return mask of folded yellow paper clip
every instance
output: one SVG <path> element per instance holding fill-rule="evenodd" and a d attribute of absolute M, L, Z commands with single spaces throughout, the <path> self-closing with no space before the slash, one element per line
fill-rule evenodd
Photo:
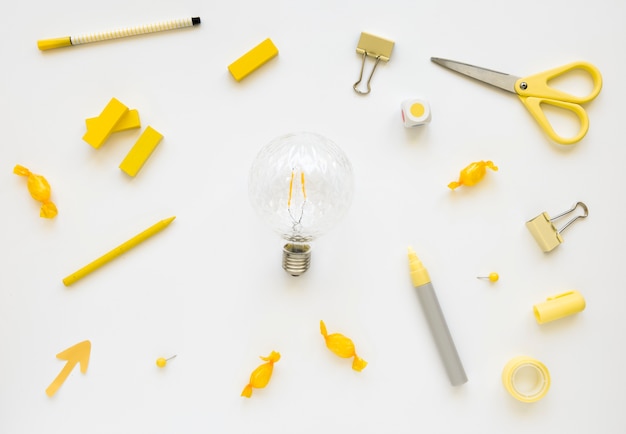
<path fill-rule="evenodd" d="M 353 89 L 359 94 L 364 95 L 368 94 L 371 90 L 370 83 L 375 70 L 380 61 L 389 62 L 394 45 L 394 41 L 393 41 L 364 32 L 362 32 L 357 47 L 356 52 L 362 55 L 362 64 L 358 81 L 353 85 Z M 358 89 L 358 86 L 362 81 L 366 58 L 369 56 L 375 58 L 375 63 L 366 84 L 367 87 L 367 91 L 362 91 Z"/>
<path fill-rule="evenodd" d="M 577 202 L 572 208 L 552 218 L 545 212 L 526 223 L 528 229 L 544 252 L 550 252 L 564 241 L 560 234 L 575 221 L 580 218 L 586 218 L 588 215 L 588 208 L 583 202 Z M 576 216 L 570 220 L 561 228 L 558 230 L 552 222 L 573 212 L 579 205 L 582 209 L 584 214 Z"/>

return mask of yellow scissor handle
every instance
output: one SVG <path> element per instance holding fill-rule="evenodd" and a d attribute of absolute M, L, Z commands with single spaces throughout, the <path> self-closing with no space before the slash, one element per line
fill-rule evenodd
<path fill-rule="evenodd" d="M 599 93 L 602 87 L 602 77 L 600 71 L 593 65 L 587 62 L 579 61 L 516 80 L 515 89 L 520 96 L 531 97 L 537 97 L 580 104 L 588 102 L 594 99 Z M 563 75 L 574 70 L 582 70 L 587 72 L 591 77 L 593 84 L 593 89 L 587 96 L 577 96 L 555 89 L 547 84 L 550 80 Z"/>
<path fill-rule="evenodd" d="M 559 100 L 543 98 L 529 97 L 519 96 L 524 105 L 546 133 L 551 139 L 560 144 L 567 145 L 573 144 L 581 140 L 587 133 L 589 126 L 589 122 L 588 117 L 585 111 L 580 105 Z M 550 105 L 573 112 L 577 116 L 580 121 L 580 128 L 577 134 L 572 137 L 563 137 L 557 134 L 548 120 L 540 104 L 546 104 Z"/>

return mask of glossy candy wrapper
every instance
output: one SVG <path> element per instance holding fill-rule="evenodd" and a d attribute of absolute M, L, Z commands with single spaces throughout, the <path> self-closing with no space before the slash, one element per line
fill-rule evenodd
<path fill-rule="evenodd" d="M 325 340 L 327 347 L 334 353 L 340 357 L 345 358 L 355 357 L 352 364 L 352 369 L 360 372 L 367 366 L 367 362 L 359 357 L 357 356 L 354 344 L 352 340 L 343 335 L 338 333 L 328 334 L 326 327 L 323 321 L 320 321 L 320 330 Z"/>
<path fill-rule="evenodd" d="M 58 212 L 54 203 L 50 201 L 51 191 L 50 185 L 43 176 L 31 173 L 28 169 L 20 165 L 16 165 L 13 170 L 14 173 L 18 175 L 27 177 L 27 183 L 28 189 L 32 197 L 36 200 L 42 202 L 42 206 L 40 212 L 40 216 L 44 218 L 54 218 Z"/>
<path fill-rule="evenodd" d="M 249 382 L 242 391 L 241 396 L 249 398 L 252 396 L 252 388 L 263 388 L 268 384 L 273 372 L 273 365 L 280 360 L 280 353 L 272 351 L 270 355 L 266 357 L 259 357 L 263 360 L 267 362 L 256 368 L 251 374 Z"/>
<path fill-rule="evenodd" d="M 496 172 L 499 168 L 490 161 L 480 161 L 478 162 L 474 162 L 463 169 L 460 173 L 458 182 L 452 182 L 447 186 L 453 190 L 462 185 L 473 186 L 481 181 L 484 177 L 486 173 L 486 167 Z"/>

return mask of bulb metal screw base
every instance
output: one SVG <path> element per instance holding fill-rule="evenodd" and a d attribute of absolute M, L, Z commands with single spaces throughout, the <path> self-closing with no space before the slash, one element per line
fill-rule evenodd
<path fill-rule="evenodd" d="M 283 269 L 292 276 L 299 276 L 305 273 L 310 268 L 311 252 L 310 245 L 306 244 L 292 243 L 284 244 L 283 251 L 283 262 L 282 260 Z"/>

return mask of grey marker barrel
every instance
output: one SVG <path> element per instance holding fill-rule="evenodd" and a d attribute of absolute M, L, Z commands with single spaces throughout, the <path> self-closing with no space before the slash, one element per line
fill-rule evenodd
<path fill-rule="evenodd" d="M 468 380 L 461 361 L 455 346 L 433 287 L 432 282 L 415 287 L 417 291 L 423 311 L 425 315 L 450 381 L 453 386 L 458 386 L 467 382 Z"/>

